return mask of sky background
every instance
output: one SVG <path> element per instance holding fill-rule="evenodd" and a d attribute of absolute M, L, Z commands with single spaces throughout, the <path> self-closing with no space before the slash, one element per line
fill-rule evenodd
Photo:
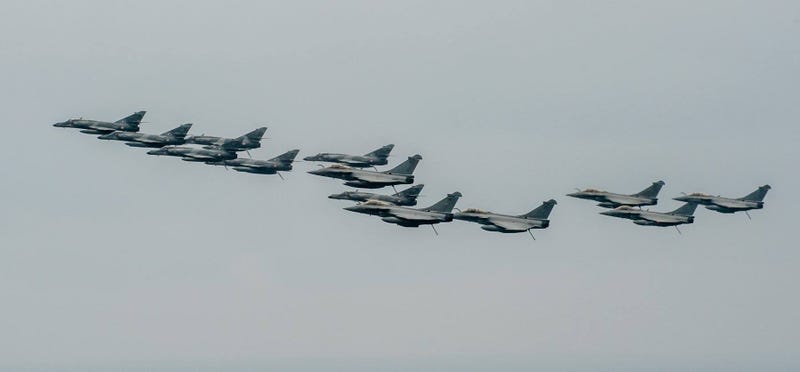
<path fill-rule="evenodd" d="M 449 370 L 790 370 L 800 368 L 800 313 L 797 228 L 800 95 L 800 4 L 796 1 L 497 1 L 98 1 L 10 1 L 3 1 L 0 17 L 0 96 L 6 172 L 0 184 L 0 369 L 43 371 L 77 370 L 238 371 L 273 369 L 302 371 Z M 252 156 L 266 159 L 297 147 L 301 157 L 323 151 L 365 153 L 390 142 L 396 145 L 390 165 L 419 152 L 418 182 L 427 184 L 420 205 L 431 204 L 453 190 L 465 194 L 458 206 L 521 214 L 554 197 L 557 201 L 550 228 L 536 231 L 536 242 L 525 234 L 495 234 L 463 221 L 440 225 L 438 237 L 429 228 L 407 229 L 340 209 L 349 204 L 325 196 L 347 189 L 337 181 L 305 174 L 316 165 L 300 162 L 285 178 L 244 174 L 163 157 L 50 125 L 74 116 L 113 121 L 138 110 L 148 110 L 142 132 L 159 133 L 191 121 L 194 134 L 237 136 L 265 124 L 268 138 Z M 657 210 L 672 210 L 680 204 L 670 198 L 694 190 L 738 198 L 767 183 L 772 185 L 764 210 L 728 216 L 699 208 L 695 223 L 681 229 L 643 227 L 605 216 L 592 203 L 564 196 L 579 186 L 634 194 L 658 179 L 666 181 Z"/>

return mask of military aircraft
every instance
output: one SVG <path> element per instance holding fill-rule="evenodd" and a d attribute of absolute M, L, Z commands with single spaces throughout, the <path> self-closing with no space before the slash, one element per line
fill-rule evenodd
<path fill-rule="evenodd" d="M 418 227 L 421 225 L 430 225 L 438 236 L 438 233 L 433 225 L 443 222 L 449 222 L 453 220 L 453 215 L 452 211 L 458 200 L 463 195 L 459 192 L 448 194 L 445 198 L 431 206 L 426 208 L 417 209 L 399 206 L 384 202 L 375 200 L 371 200 L 354 206 L 343 208 L 346 210 L 366 214 L 380 216 L 384 222 L 396 224 L 405 227 Z"/>
<path fill-rule="evenodd" d="M 376 194 L 368 192 L 350 191 L 330 195 L 328 198 L 342 200 L 348 200 L 360 202 L 365 202 L 371 200 L 375 200 L 401 206 L 415 206 L 417 203 L 417 198 L 424 187 L 424 184 L 418 184 L 407 189 L 391 195 Z"/>
<path fill-rule="evenodd" d="M 593 200 L 599 202 L 598 206 L 608 208 L 615 208 L 619 206 L 638 206 L 655 205 L 658 201 L 657 196 L 661 189 L 665 185 L 665 181 L 656 181 L 650 186 L 638 193 L 629 195 L 613 193 L 594 189 L 578 190 L 578 192 L 567 194 L 567 196 L 583 199 Z"/>
<path fill-rule="evenodd" d="M 657 212 L 635 208 L 628 206 L 621 206 L 607 211 L 599 212 L 601 214 L 620 218 L 631 219 L 636 225 L 651 226 L 675 226 L 676 230 L 680 233 L 677 225 L 684 224 L 690 224 L 694 222 L 694 213 L 698 204 L 697 203 L 689 202 L 671 212 Z"/>
<path fill-rule="evenodd" d="M 193 144 L 202 145 L 206 148 L 214 147 L 236 152 L 259 148 L 261 147 L 261 141 L 267 129 L 266 127 L 260 127 L 248 133 L 236 138 L 227 138 L 201 135 L 199 136 L 192 136 L 186 139 L 186 144 Z"/>
<path fill-rule="evenodd" d="M 325 177 L 335 178 L 345 180 L 345 185 L 355 187 L 372 189 L 403 184 L 411 184 L 415 181 L 413 173 L 418 163 L 423 158 L 419 155 L 414 155 L 401 164 L 390 170 L 381 172 L 354 168 L 339 164 L 334 164 L 325 168 L 309 171 L 308 173 Z"/>
<path fill-rule="evenodd" d="M 313 156 L 309 156 L 304 158 L 305 161 L 311 161 L 328 162 L 344 164 L 351 167 L 360 168 L 373 167 L 379 165 L 385 165 L 389 162 L 387 159 L 394 146 L 393 144 L 389 144 L 362 156 L 334 153 L 320 153 Z"/>
<path fill-rule="evenodd" d="M 181 157 L 183 161 L 194 162 L 215 162 L 236 159 L 237 157 L 236 152 L 215 148 L 201 148 L 182 146 L 167 146 L 146 152 L 149 155 L 159 155 Z"/>
<path fill-rule="evenodd" d="M 674 198 L 676 200 L 686 202 L 693 202 L 704 205 L 707 209 L 716 211 L 722 213 L 734 213 L 740 211 L 744 211 L 748 218 L 751 218 L 748 211 L 752 209 L 762 209 L 764 205 L 763 199 L 771 188 L 769 185 L 763 185 L 753 192 L 743 197 L 735 199 L 716 196 L 700 193 L 694 193 Z"/>
<path fill-rule="evenodd" d="M 278 172 L 292 170 L 292 164 L 299 150 L 295 149 L 287 152 L 274 158 L 267 160 L 259 160 L 243 158 L 238 158 L 230 160 L 226 160 L 215 162 L 206 162 L 210 165 L 222 165 L 226 167 L 230 166 L 235 170 L 241 172 L 260 174 L 276 174 L 283 179 L 283 176 Z"/>
<path fill-rule="evenodd" d="M 525 214 L 515 216 L 509 215 L 498 214 L 474 208 L 469 208 L 453 215 L 454 219 L 480 223 L 483 230 L 504 233 L 517 233 L 528 232 L 535 241 L 535 238 L 530 229 L 543 229 L 548 227 L 550 222 L 548 218 L 553 208 L 557 203 L 554 199 L 547 200 L 540 206 Z"/>
<path fill-rule="evenodd" d="M 127 146 L 135 147 L 158 148 L 170 145 L 180 145 L 184 143 L 184 139 L 193 124 L 187 123 L 159 135 L 155 134 L 147 134 L 136 132 L 115 131 L 98 137 L 99 139 L 106 140 L 125 141 Z"/>
<path fill-rule="evenodd" d="M 138 132 L 140 123 L 146 112 L 147 111 L 139 111 L 114 122 L 108 122 L 84 119 L 70 119 L 66 121 L 53 124 L 54 127 L 71 128 L 81 129 L 80 133 L 93 134 L 107 134 L 115 131 Z"/>

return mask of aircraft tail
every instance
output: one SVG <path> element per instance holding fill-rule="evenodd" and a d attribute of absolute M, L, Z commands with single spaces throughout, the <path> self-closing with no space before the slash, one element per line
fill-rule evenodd
<path fill-rule="evenodd" d="M 448 194 L 445 198 L 431 206 L 422 210 L 433 212 L 447 213 L 451 213 L 455 206 L 457 202 L 462 195 L 460 192 L 453 192 L 455 193 Z"/>
<path fill-rule="evenodd" d="M 660 180 L 655 182 L 650 186 L 638 193 L 631 195 L 633 196 L 649 198 L 656 198 L 658 195 L 661 189 L 666 183 Z"/>
<path fill-rule="evenodd" d="M 147 111 L 138 111 L 124 118 L 118 120 L 114 123 L 121 124 L 126 124 L 135 126 L 139 126 L 146 112 Z"/>
<path fill-rule="evenodd" d="M 763 201 L 763 200 L 767 193 L 771 188 L 771 186 L 767 185 L 765 185 L 760 187 L 755 191 L 741 198 L 740 199 L 740 200 L 747 201 Z"/>
<path fill-rule="evenodd" d="M 187 123 L 166 132 L 162 133 L 162 136 L 170 136 L 178 138 L 184 138 L 188 133 L 188 132 L 192 126 L 192 124 L 191 123 Z"/>
<path fill-rule="evenodd" d="M 422 158 L 419 154 L 409 157 L 405 162 L 400 164 L 394 168 L 388 171 L 383 172 L 389 174 L 403 174 L 412 175 L 417 165 Z"/>
<path fill-rule="evenodd" d="M 238 139 L 245 140 L 256 141 L 260 141 L 263 137 L 266 131 L 267 131 L 267 127 L 260 127 L 239 137 Z"/>
<path fill-rule="evenodd" d="M 544 220 L 548 218 L 552 210 L 557 203 L 554 199 L 550 199 L 550 200 L 543 202 L 543 204 L 528 213 L 519 217 L 538 219 Z"/>
<path fill-rule="evenodd" d="M 364 155 L 367 157 L 373 157 L 384 158 L 388 157 L 392 150 L 393 150 L 394 144 L 389 144 Z"/>
<path fill-rule="evenodd" d="M 698 204 L 696 203 L 689 202 L 669 213 L 672 214 L 687 216 L 692 216 L 696 209 Z"/>
<path fill-rule="evenodd" d="M 418 197 L 424 187 L 424 184 L 419 184 L 399 192 L 394 195 L 401 197 L 414 199 Z"/>
<path fill-rule="evenodd" d="M 270 159 L 270 161 L 277 162 L 288 163 L 292 163 L 299 152 L 299 150 L 295 149 L 296 150 L 291 150 L 285 153 L 274 158 Z"/>

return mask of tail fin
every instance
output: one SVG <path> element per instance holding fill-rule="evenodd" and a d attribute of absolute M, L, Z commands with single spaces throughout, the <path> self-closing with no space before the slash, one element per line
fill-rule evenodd
<path fill-rule="evenodd" d="M 364 155 L 368 157 L 373 157 L 384 158 L 388 157 L 392 150 L 393 150 L 394 144 L 389 144 Z"/>
<path fill-rule="evenodd" d="M 650 198 L 656 198 L 658 195 L 661 189 L 665 184 L 665 182 L 660 180 L 655 182 L 650 186 L 638 193 L 631 195 L 634 196 Z"/>
<path fill-rule="evenodd" d="M 267 127 L 260 127 L 237 138 L 242 140 L 247 139 L 253 141 L 260 141 L 263 137 L 266 131 L 267 131 Z"/>
<path fill-rule="evenodd" d="M 403 174 L 412 175 L 417 165 L 422 158 L 419 154 L 410 157 L 404 162 L 400 164 L 394 168 L 383 173 L 392 174 Z"/>
<path fill-rule="evenodd" d="M 769 185 L 765 185 L 760 187 L 755 191 L 741 198 L 740 199 L 740 200 L 747 201 L 763 201 L 763 200 L 767 193 L 771 188 L 771 186 Z"/>
<path fill-rule="evenodd" d="M 462 195 L 460 192 L 453 192 L 455 193 L 448 194 L 445 198 L 431 206 L 427 208 L 421 209 L 425 211 L 447 213 L 451 213 L 457 202 Z"/>
<path fill-rule="evenodd" d="M 123 123 L 135 126 L 139 126 L 146 112 L 147 111 L 138 111 L 128 116 L 118 120 L 114 123 L 121 124 Z"/>
<path fill-rule="evenodd" d="M 192 126 L 192 124 L 191 123 L 187 123 L 168 131 L 161 134 L 163 136 L 170 136 L 178 138 L 184 138 L 188 133 L 188 132 Z"/>
<path fill-rule="evenodd" d="M 557 203 L 554 199 L 549 199 L 551 200 L 546 201 L 540 206 L 526 214 L 519 216 L 522 217 L 528 218 L 539 219 L 544 220 L 548 218 L 552 210 Z"/>
<path fill-rule="evenodd" d="M 673 214 L 687 216 L 692 216 L 696 209 L 698 204 L 696 203 L 689 202 L 671 212 L 668 213 Z"/>
<path fill-rule="evenodd" d="M 424 184 L 419 184 L 394 194 L 397 196 L 407 198 L 411 198 L 413 199 L 418 197 L 424 187 Z"/>
<path fill-rule="evenodd" d="M 270 161 L 277 162 L 288 163 L 292 163 L 297 155 L 298 155 L 299 151 L 298 149 L 294 149 L 287 152 L 274 158 L 270 159 Z"/>

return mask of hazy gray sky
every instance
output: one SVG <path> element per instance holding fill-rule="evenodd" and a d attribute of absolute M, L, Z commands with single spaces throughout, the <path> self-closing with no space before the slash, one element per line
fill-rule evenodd
<path fill-rule="evenodd" d="M 800 4 L 796 1 L 556 1 L 297 1 L 293 2 L 19 1 L 4 1 L 0 15 L 0 92 L 5 164 L 0 215 L 0 369 L 69 370 L 299 370 L 663 370 L 667 369 L 784 370 L 800 368 L 797 223 L 800 96 Z M 338 182 L 305 174 L 314 164 L 299 163 L 285 181 L 145 155 L 143 151 L 49 125 L 73 117 L 115 120 L 140 109 L 149 110 L 142 131 L 159 133 L 185 122 L 196 123 L 192 133 L 237 136 L 261 124 L 270 126 L 259 159 L 300 147 L 302 156 L 322 151 L 366 152 L 390 142 L 396 144 L 392 165 L 415 153 L 423 154 L 416 180 L 427 185 L 420 204 L 430 204 L 456 189 L 464 194 L 459 206 L 522 214 L 550 198 L 558 199 L 550 227 L 536 236 L 487 233 L 470 223 L 441 224 L 438 238 L 429 228 L 406 229 L 342 210 L 348 204 L 325 197 L 345 189 Z M 679 192 L 700 191 L 739 197 L 766 183 L 773 185 L 764 209 L 747 217 L 698 210 L 696 222 L 679 235 L 672 229 L 646 228 L 600 215 L 591 203 L 563 196 L 579 186 L 635 193 L 659 178 L 667 182 L 656 210 L 674 210 Z"/>

